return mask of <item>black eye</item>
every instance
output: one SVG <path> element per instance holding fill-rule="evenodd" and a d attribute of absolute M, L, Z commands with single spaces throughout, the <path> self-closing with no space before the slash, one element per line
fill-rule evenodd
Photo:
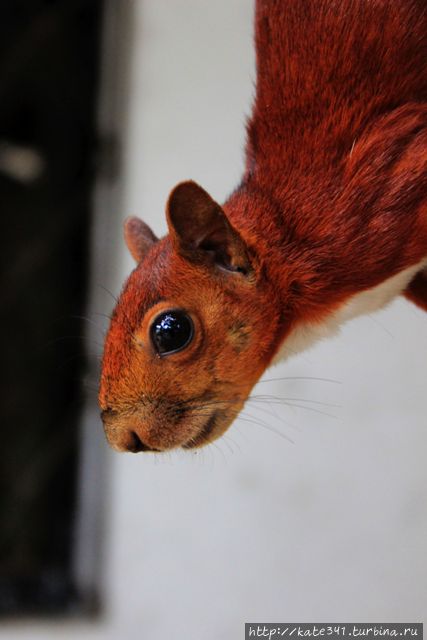
<path fill-rule="evenodd" d="M 159 355 L 165 355 L 179 351 L 185 348 L 191 341 L 193 337 L 194 329 L 193 323 L 191 319 L 185 312 L 178 310 L 171 310 L 158 315 L 151 326 L 150 333 L 152 342 L 156 350 Z"/>

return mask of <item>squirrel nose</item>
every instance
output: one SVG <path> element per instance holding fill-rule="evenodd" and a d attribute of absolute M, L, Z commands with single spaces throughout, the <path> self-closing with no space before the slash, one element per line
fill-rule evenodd
<path fill-rule="evenodd" d="M 161 450 L 152 447 L 143 442 L 136 430 L 124 426 L 116 428 L 115 427 L 114 423 L 118 413 L 113 410 L 107 408 L 101 412 L 101 416 L 104 426 L 105 432 L 110 443 L 114 448 L 120 451 L 128 451 L 133 453 L 144 452 L 156 452 Z"/>
<path fill-rule="evenodd" d="M 128 436 L 125 441 L 124 445 L 127 450 L 133 453 L 143 452 L 150 451 L 158 451 L 150 447 L 143 442 L 139 436 L 135 431 L 129 431 Z"/>

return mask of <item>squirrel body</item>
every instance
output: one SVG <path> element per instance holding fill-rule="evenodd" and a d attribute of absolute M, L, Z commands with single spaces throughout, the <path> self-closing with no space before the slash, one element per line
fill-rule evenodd
<path fill-rule="evenodd" d="M 138 264 L 127 281 L 113 314 L 105 346 L 99 399 L 107 438 L 117 450 L 154 451 L 202 446 L 220 436 L 236 417 L 256 381 L 272 362 L 309 346 L 350 318 L 380 308 L 401 293 L 427 311 L 427 6 L 423 0 L 311 0 L 303 3 L 290 0 L 257 0 L 255 12 L 257 83 L 252 115 L 247 125 L 246 168 L 240 184 L 221 207 L 196 182 L 182 182 L 171 191 L 166 208 L 169 234 L 159 241 L 145 223 L 134 217 L 125 223 L 125 241 Z"/>

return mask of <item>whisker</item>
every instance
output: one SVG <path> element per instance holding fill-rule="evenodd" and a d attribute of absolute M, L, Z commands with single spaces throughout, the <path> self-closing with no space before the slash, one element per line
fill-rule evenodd
<path fill-rule="evenodd" d="M 109 294 L 116 304 L 118 304 L 118 299 L 108 288 L 101 284 L 98 284 L 98 287 L 105 291 L 105 292 Z"/>
<path fill-rule="evenodd" d="M 333 408 L 340 408 L 340 405 L 309 399 L 304 398 L 286 397 L 277 396 L 265 394 L 266 395 L 258 395 L 252 396 L 254 395 L 249 396 L 248 400 L 253 399 L 259 399 L 268 401 L 272 400 L 272 401 L 295 402 L 303 402 L 311 404 L 316 404 L 322 406 Z"/>
<path fill-rule="evenodd" d="M 282 376 L 284 377 L 270 378 L 262 378 L 256 383 L 259 384 L 272 382 L 289 381 L 299 380 L 304 381 L 316 381 L 335 384 L 342 384 L 342 382 L 338 380 L 326 378 L 317 377 L 309 376 Z"/>
<path fill-rule="evenodd" d="M 245 408 L 242 413 L 252 419 L 254 419 L 264 426 L 270 426 L 270 423 L 266 423 L 265 421 L 260 419 L 259 417 L 249 414 Z M 272 416 L 275 418 L 273 419 L 279 420 L 282 424 L 284 427 L 293 426 L 289 424 L 280 417 L 276 416 Z M 257 406 L 253 407 L 250 408 L 262 410 L 261 409 L 261 407 L 255 407 Z"/>
<path fill-rule="evenodd" d="M 219 445 L 217 441 L 212 441 L 214 442 L 209 442 L 207 446 L 202 449 L 202 453 L 203 452 L 207 449 L 211 450 L 212 456 L 212 460 L 213 462 L 215 458 L 213 454 L 213 448 L 214 448 L 218 451 L 219 451 L 225 464 L 227 465 L 228 463 L 227 457 L 222 449 Z"/>
<path fill-rule="evenodd" d="M 236 418 L 236 420 L 233 424 L 233 430 L 248 443 L 250 440 L 247 433 L 242 427 L 243 426 L 238 424 L 238 420 Z M 240 447 L 239 450 L 240 452 Z"/>
<path fill-rule="evenodd" d="M 290 437 L 268 424 L 252 420 L 241 414 L 240 413 L 238 420 L 249 423 L 256 426 L 260 426 L 274 433 L 287 441 L 292 444 L 296 444 Z"/>
<path fill-rule="evenodd" d="M 313 407 L 310 407 L 293 403 L 278 399 L 274 400 L 274 399 L 267 400 L 272 404 L 276 404 L 283 405 L 296 408 L 301 409 L 329 417 L 337 420 L 337 416 Z M 254 398 L 251 399 L 254 401 L 264 401 L 266 400 L 261 400 Z"/>
<path fill-rule="evenodd" d="M 232 442 L 234 441 L 227 435 L 228 436 L 223 436 L 223 441 L 225 446 L 226 445 L 231 455 L 234 455 L 234 451 L 230 444 L 230 440 Z M 213 442 L 212 444 L 214 444 Z"/>
<path fill-rule="evenodd" d="M 82 315 L 73 315 L 69 317 L 73 319 L 83 320 L 95 327 L 101 334 L 101 335 L 104 340 L 105 336 L 105 330 L 101 329 L 94 320 L 89 317 Z M 97 314 L 100 315 L 102 314 Z"/>
<path fill-rule="evenodd" d="M 55 370 L 57 372 L 62 372 L 65 367 L 73 361 L 81 359 L 82 363 L 86 363 L 86 358 L 89 357 L 98 357 L 98 354 L 94 354 L 86 353 L 82 354 L 78 353 L 80 354 L 75 354 L 64 360 Z"/>
<path fill-rule="evenodd" d="M 297 431 L 300 429 L 296 425 L 290 422 L 284 420 L 282 416 L 278 416 L 275 412 L 270 411 L 264 407 L 259 405 L 251 405 L 251 409 L 257 410 L 267 414 L 268 415 L 276 420 L 279 420 L 284 426 L 292 428 L 292 429 Z"/>
<path fill-rule="evenodd" d="M 93 312 L 93 315 L 101 317 L 110 321 L 111 319 L 111 314 L 104 313 L 102 312 Z"/>
<path fill-rule="evenodd" d="M 65 335 L 49 340 L 40 346 L 38 350 L 42 351 L 50 347 L 67 340 L 74 340 L 82 343 L 85 339 L 85 335 Z M 98 344 L 100 343 L 93 342 L 97 346 L 102 346 Z"/>
<path fill-rule="evenodd" d="M 391 331 L 387 329 L 387 327 L 382 323 L 374 316 L 370 314 L 366 315 L 370 320 L 384 331 L 390 338 L 394 339 L 395 337 Z"/>
<path fill-rule="evenodd" d="M 133 332 L 132 325 L 126 313 L 125 313 L 123 309 L 122 308 L 123 316 L 126 321 L 129 334 L 129 335 L 133 335 Z M 104 286 L 100 284 L 98 284 L 98 286 L 111 296 L 115 302 L 116 306 L 117 305 L 119 301 L 117 297 L 107 288 Z"/>

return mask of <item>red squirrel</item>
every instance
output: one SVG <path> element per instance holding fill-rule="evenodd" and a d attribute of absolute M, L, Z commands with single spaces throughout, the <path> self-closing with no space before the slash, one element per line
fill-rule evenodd
<path fill-rule="evenodd" d="M 172 191 L 165 207 L 169 234 L 160 240 L 140 218 L 129 218 L 125 224 L 125 241 L 137 264 L 125 285 L 111 319 L 105 345 L 99 399 L 105 431 L 110 444 L 119 451 L 163 451 L 179 447 L 190 449 L 205 445 L 222 435 L 238 414 L 255 383 L 268 366 L 287 352 L 303 349 L 350 317 L 380 308 L 401 293 L 427 311 L 427 6 L 425 0 L 256 0 L 255 29 L 257 80 L 253 111 L 247 126 L 246 165 L 240 184 L 222 206 L 194 181 L 179 183 Z"/>

